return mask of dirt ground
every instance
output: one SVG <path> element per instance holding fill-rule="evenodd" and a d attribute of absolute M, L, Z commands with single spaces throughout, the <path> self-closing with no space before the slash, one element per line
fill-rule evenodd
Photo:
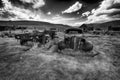
<path fill-rule="evenodd" d="M 14 40 L 16 39 L 4 38 L 0 38 L 0 80 L 120 80 L 120 37 L 112 36 L 95 36 L 97 37 L 92 36 L 90 37 L 86 37 L 87 40 L 91 41 L 94 45 L 94 49 L 93 51 L 89 53 L 81 52 L 82 51 L 77 52 L 68 50 L 66 50 L 62 53 L 51 53 L 47 52 L 40 48 L 38 48 L 35 46 L 29 50 L 29 48 L 24 46 L 20 46 L 18 41 Z M 91 56 L 97 53 L 99 55 L 93 56 Z"/>

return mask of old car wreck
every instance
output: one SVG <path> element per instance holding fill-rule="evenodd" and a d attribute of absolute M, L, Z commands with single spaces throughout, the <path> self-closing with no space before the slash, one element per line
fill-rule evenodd
<path fill-rule="evenodd" d="M 37 43 L 37 47 L 42 48 L 44 51 L 49 52 L 53 52 L 51 53 L 56 52 L 61 53 L 65 51 L 66 50 L 72 50 L 69 52 L 73 51 L 74 52 L 72 53 L 81 51 L 86 52 L 90 52 L 92 51 L 94 46 L 93 45 L 92 43 L 87 40 L 84 36 L 84 33 L 82 29 L 78 28 L 69 28 L 65 30 L 63 31 L 65 32 L 61 32 L 65 35 L 61 36 L 64 38 L 60 39 L 60 36 L 56 34 L 59 33 L 55 30 L 52 30 L 52 29 L 40 31 L 35 29 L 32 32 L 26 31 L 22 33 L 16 34 L 11 34 L 10 32 L 6 33 L 9 34 L 8 37 L 11 35 L 12 35 L 12 37 L 16 39 L 18 42 L 19 40 L 20 45 L 23 46 L 27 46 L 31 43 L 32 43 L 31 46 L 34 46 L 34 43 Z"/>
<path fill-rule="evenodd" d="M 50 30 L 44 30 L 43 32 L 35 31 L 33 33 L 29 33 L 19 34 L 15 35 L 15 38 L 20 40 L 20 44 L 23 45 L 27 43 L 28 41 L 35 42 L 39 43 L 39 45 L 44 45 L 44 48 L 47 48 L 45 49 L 51 52 L 60 52 L 65 49 L 70 49 L 75 51 L 79 51 L 81 50 L 87 52 L 88 52 L 92 51 L 93 47 L 92 43 L 91 43 L 85 39 L 83 35 L 83 31 L 81 29 L 73 28 L 69 28 L 71 29 L 66 29 L 64 32 L 64 36 L 63 40 L 60 40 L 58 34 L 57 36 L 57 32 Z"/>

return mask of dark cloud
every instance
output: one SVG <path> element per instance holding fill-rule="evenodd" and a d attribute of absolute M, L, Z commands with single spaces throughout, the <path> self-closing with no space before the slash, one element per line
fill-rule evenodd
<path fill-rule="evenodd" d="M 49 0 L 52 2 L 59 2 L 57 3 L 62 2 L 68 2 L 77 1 L 75 0 Z"/>
<path fill-rule="evenodd" d="M 19 7 L 24 7 L 26 9 L 30 9 L 28 8 L 32 9 L 33 3 L 25 3 L 20 0 L 9 0 L 12 4 L 13 5 Z"/>
<path fill-rule="evenodd" d="M 7 11 L 6 12 L 2 12 L 2 14 L 0 14 L 1 17 L 4 18 L 15 17 L 15 15 L 10 13 Z"/>
<path fill-rule="evenodd" d="M 1 0 L 0 1 L 0 8 L 4 7 L 4 6 Z"/>
<path fill-rule="evenodd" d="M 118 18 L 118 14 L 120 19 L 120 9 L 119 11 L 115 11 L 112 13 L 108 14 L 108 16 L 113 16 L 117 15 Z"/>
<path fill-rule="evenodd" d="M 120 9 L 120 3 L 115 3 L 117 4 L 114 4 L 107 9 L 115 8 Z"/>
<path fill-rule="evenodd" d="M 85 2 L 89 4 L 94 4 L 102 1 L 104 0 L 78 0 L 81 1 Z"/>
<path fill-rule="evenodd" d="M 104 0 L 49 0 L 49 1 L 58 3 L 63 2 L 76 2 L 77 1 L 86 3 L 90 4 L 94 4 L 102 1 Z"/>
<path fill-rule="evenodd" d="M 73 0 L 45 0 L 46 5 L 41 9 L 43 10 L 47 11 L 45 10 L 51 11 L 54 15 L 54 13 L 57 14 L 62 13 L 60 12 L 66 9 L 70 6 L 73 5 L 75 1 Z"/>

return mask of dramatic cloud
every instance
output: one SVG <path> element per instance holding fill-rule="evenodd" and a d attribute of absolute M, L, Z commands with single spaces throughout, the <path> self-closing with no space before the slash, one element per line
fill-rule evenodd
<path fill-rule="evenodd" d="M 4 5 L 4 7 L 0 9 L 0 13 L 1 19 L 5 18 L 4 16 L 8 16 L 6 18 L 12 20 L 32 20 L 30 19 L 34 20 L 38 21 L 36 20 L 41 20 L 41 17 L 42 13 L 39 9 L 39 14 L 37 14 L 37 11 L 31 11 L 31 10 L 18 7 L 12 5 L 11 2 L 10 2 L 7 0 L 2 0 L 2 2 Z M 5 14 L 6 13 L 8 14 Z M 11 17 L 11 15 L 12 15 L 12 16 Z M 2 18 L 2 17 L 3 17 L 4 18 Z"/>
<path fill-rule="evenodd" d="M 92 9 L 92 11 L 87 11 L 81 14 L 83 15 L 80 17 L 87 17 L 95 13 L 95 9 Z"/>
<path fill-rule="evenodd" d="M 90 4 L 85 7 L 82 6 L 86 4 L 82 3 L 82 4 L 79 2 L 78 1 L 67 9 L 65 10 L 63 10 L 65 6 L 57 7 L 62 9 L 59 11 L 60 12 L 51 9 L 47 9 L 52 5 L 48 4 L 45 0 L 2 0 L 3 7 L 0 8 L 0 20 L 27 20 L 38 21 L 42 21 L 54 23 L 59 24 L 65 24 L 74 26 L 75 25 L 80 25 L 84 23 L 102 23 L 113 20 L 120 20 L 120 0 L 103 0 L 100 4 L 97 8 L 91 10 L 91 11 L 89 10 L 94 7 L 92 7 L 90 8 L 87 6 L 90 6 Z M 64 14 L 65 13 L 74 13 L 72 12 L 76 12 L 76 14 Z M 85 12 L 82 15 L 81 14 L 81 12 L 83 12 Z M 63 14 L 62 14 L 59 13 L 62 11 Z M 82 11 L 80 12 L 79 9 L 80 10 Z M 68 7 L 67 5 L 66 7 Z"/>
<path fill-rule="evenodd" d="M 98 23 L 102 23 L 116 20 L 120 20 L 120 0 L 103 0 L 100 4 L 98 8 L 94 9 L 93 9 L 90 11 L 84 12 L 81 17 L 81 18 L 84 17 L 82 18 L 87 18 L 87 20 L 82 22 L 76 22 L 75 25 L 78 26 L 82 25 L 83 24 Z"/>
<path fill-rule="evenodd" d="M 44 0 L 21 0 L 22 2 L 27 3 L 32 3 L 33 4 L 33 8 L 38 8 L 44 6 L 45 4 Z"/>
<path fill-rule="evenodd" d="M 51 15 L 53 13 L 49 12 L 45 15 L 50 15 L 52 16 L 50 17 L 52 18 L 46 18 L 44 13 L 41 13 L 43 12 L 39 9 L 38 13 L 37 11 L 33 11 L 28 9 L 23 8 L 14 6 L 7 0 L 2 0 L 2 1 L 4 5 L 4 7 L 0 9 L 0 19 L 3 20 L 14 20 L 12 21 L 17 20 L 28 20 L 37 21 L 41 21 L 53 23 L 58 24 L 64 24 L 68 25 L 66 24 L 72 25 L 72 21 L 76 20 L 74 19 L 76 18 L 66 18 L 59 15 L 53 16 Z"/>
<path fill-rule="evenodd" d="M 2 0 L 3 6 L 4 4 L 4 9 L 6 9 L 6 10 L 10 8 L 12 8 L 12 7 L 11 3 L 7 0 Z"/>
<path fill-rule="evenodd" d="M 74 20 L 75 22 L 76 18 L 69 18 L 58 15 L 56 15 L 50 19 L 45 20 L 45 21 L 56 24 L 61 24 L 74 26 L 74 22 L 75 24 Z"/>
<path fill-rule="evenodd" d="M 89 11 L 85 12 L 81 15 L 84 17 L 84 16 L 88 16 L 92 13 Z"/>
<path fill-rule="evenodd" d="M 117 16 L 116 18 L 115 15 L 120 15 L 119 12 L 120 14 L 120 7 L 118 7 L 120 4 L 120 0 L 103 0 L 105 1 L 101 2 L 100 6 L 98 6 L 100 7 L 95 10 L 95 9 L 92 10 L 90 14 L 92 15 L 88 16 L 88 19 L 87 23 L 100 23 L 109 21 L 116 20 L 120 19 L 120 17 Z M 114 14 L 115 13 L 117 14 Z"/>
<path fill-rule="evenodd" d="M 75 20 L 75 18 L 69 18 L 63 17 L 59 15 L 53 16 L 51 14 L 53 13 L 49 12 L 46 14 L 44 14 L 39 8 L 38 10 L 34 9 L 35 10 L 26 9 L 23 7 L 14 6 L 9 0 L 2 0 L 2 2 L 4 5 L 4 7 L 2 8 L 0 8 L 0 20 L 14 20 L 12 21 L 17 20 L 27 20 L 38 21 L 42 21 L 58 24 L 64 24 L 69 25 L 67 24 L 72 25 L 73 23 L 71 22 Z M 21 0 L 26 3 L 31 3 L 32 2 L 33 4 L 32 0 Z M 49 18 L 46 17 L 48 14 Z M 52 16 L 49 16 L 50 14 Z M 42 5 L 41 6 L 42 8 Z"/>
<path fill-rule="evenodd" d="M 62 12 L 63 14 L 66 13 L 70 13 L 75 12 L 82 8 L 82 4 L 77 1 L 77 2 L 64 11 Z"/>

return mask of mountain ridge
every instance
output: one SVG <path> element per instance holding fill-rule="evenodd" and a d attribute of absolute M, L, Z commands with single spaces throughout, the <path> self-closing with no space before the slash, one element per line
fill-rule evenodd
<path fill-rule="evenodd" d="M 68 28 L 71 28 L 71 26 L 60 24 L 54 24 L 46 22 L 36 21 L 29 21 L 23 20 L 25 21 L 0 21 L 0 26 L 16 26 L 14 27 L 18 26 L 30 28 L 34 28 L 34 27 L 39 29 L 52 28 L 57 28 L 64 30 Z M 63 28 L 64 29 L 62 29 L 62 28 Z"/>

